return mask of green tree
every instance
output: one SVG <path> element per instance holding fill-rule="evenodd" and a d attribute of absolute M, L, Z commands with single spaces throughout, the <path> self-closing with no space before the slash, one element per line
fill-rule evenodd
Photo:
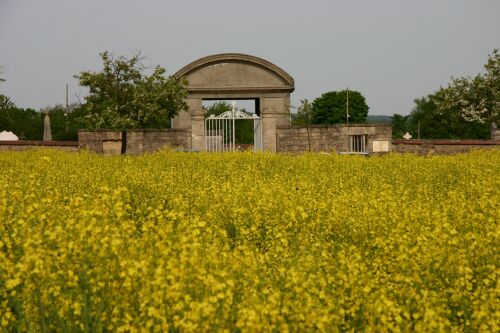
<path fill-rule="evenodd" d="M 170 126 L 170 119 L 180 111 L 187 110 L 185 99 L 187 95 L 186 85 L 187 81 L 183 78 L 173 77 L 165 77 L 166 70 L 159 66 L 155 67 L 152 74 L 148 76 L 143 73 L 145 69 L 140 54 L 135 54 L 129 59 L 122 56 L 115 57 L 107 52 L 100 53 L 103 63 L 103 69 L 99 72 L 85 71 L 75 76 L 79 81 L 80 85 L 89 89 L 89 95 L 85 97 L 84 110 L 84 118 L 88 126 L 98 128 L 122 129 L 127 128 L 164 128 Z"/>
<path fill-rule="evenodd" d="M 297 113 L 294 118 L 293 120 L 293 124 L 299 126 L 306 126 L 310 124 L 311 124 L 311 120 L 312 106 L 308 99 L 304 99 L 300 101 L 301 105 L 297 108 Z"/>
<path fill-rule="evenodd" d="M 12 108 L 15 108 L 15 105 L 9 97 L 5 95 L 1 94 L 0 95 L 0 110 L 4 110 Z"/>
<path fill-rule="evenodd" d="M 472 78 L 470 77 L 453 78 L 452 82 L 446 88 L 442 89 L 442 98 L 436 102 L 439 112 L 446 114 L 451 109 L 457 110 L 460 116 L 467 121 L 471 122 L 488 123 L 499 123 L 500 119 L 500 52 L 496 49 L 489 55 L 487 63 L 484 66 L 485 70 L 485 74 L 479 74 Z"/>
<path fill-rule="evenodd" d="M 410 115 L 407 128 L 415 139 L 417 136 L 418 123 L 420 123 L 420 137 L 426 139 L 488 139 L 490 135 L 489 125 L 478 121 L 467 121 L 462 117 L 457 107 L 452 107 L 445 109 L 438 110 L 438 104 L 442 102 L 445 93 L 442 89 L 432 94 L 415 100 L 415 106 Z"/>
<path fill-rule="evenodd" d="M 391 120 L 392 128 L 392 136 L 393 138 L 397 138 L 399 139 L 403 137 L 406 132 L 408 132 L 408 120 L 409 116 L 404 116 L 399 114 L 395 114 L 391 117 L 392 121 Z"/>
<path fill-rule="evenodd" d="M 8 96 L 1 94 L 0 95 L 0 110 L 4 110 L 9 109 L 15 107 L 14 103 L 11 100 Z M 2 68 L 0 65 L 0 82 L 5 82 L 5 79 L 1 76 L 3 75 Z"/>
<path fill-rule="evenodd" d="M 22 140 L 41 140 L 43 133 L 43 119 L 40 113 L 32 109 L 27 109 L 17 108 L 13 101 L 7 95 L 0 94 L 0 131 L 10 131 L 17 135 Z M 4 82 L 6 80 L 1 77 L 1 70 L 0 72 L 0 82 Z"/>
<path fill-rule="evenodd" d="M 347 101 L 348 99 L 349 111 L 349 122 L 356 123 L 366 122 L 366 120 L 369 108 L 364 98 L 359 91 L 344 90 L 342 91 L 334 91 L 325 93 L 313 101 L 311 112 L 311 119 L 313 124 L 331 124 L 346 123 L 347 109 Z"/>
<path fill-rule="evenodd" d="M 206 118 L 213 115 L 214 116 L 218 116 L 225 112 L 229 111 L 233 108 L 230 104 L 225 101 L 218 101 L 206 108 L 204 108 L 205 110 L 205 118 Z"/>
<path fill-rule="evenodd" d="M 43 133 L 43 117 L 41 113 L 31 109 L 24 109 L 13 106 L 8 108 L 0 108 L 0 131 L 6 130 L 7 131 L 11 131 L 15 134 L 22 140 L 41 140 Z"/>

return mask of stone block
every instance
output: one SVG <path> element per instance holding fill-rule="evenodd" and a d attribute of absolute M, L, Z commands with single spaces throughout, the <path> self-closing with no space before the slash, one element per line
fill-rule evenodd
<path fill-rule="evenodd" d="M 103 155 L 110 156 L 115 155 L 119 155 L 121 154 L 122 142 L 121 140 L 104 140 L 102 143 L 102 149 Z"/>
<path fill-rule="evenodd" d="M 382 141 L 376 140 L 375 139 L 372 143 L 372 152 L 376 153 L 385 152 L 389 152 L 390 150 L 390 142 L 387 140 Z"/>
<path fill-rule="evenodd" d="M 355 126 L 357 127 L 343 126 L 340 131 L 341 135 L 374 135 L 376 132 L 376 128 L 373 126 Z"/>

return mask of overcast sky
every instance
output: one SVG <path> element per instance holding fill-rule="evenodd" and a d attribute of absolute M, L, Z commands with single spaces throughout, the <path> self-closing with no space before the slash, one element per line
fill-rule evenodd
<path fill-rule="evenodd" d="M 366 98 L 372 114 L 409 114 L 415 98 L 429 94 L 449 82 L 451 76 L 473 75 L 481 71 L 489 53 L 495 48 L 500 48 L 500 0 L 308 0 L 154 0 L 0 0 L 0 63 L 6 82 L 0 84 L 0 93 L 10 96 L 18 106 L 40 108 L 48 105 L 65 104 L 65 85 L 69 84 L 70 102 L 83 101 L 85 92 L 72 76 L 84 70 L 98 70 L 101 65 L 100 52 L 107 50 L 128 56 L 140 49 L 148 58 L 146 64 L 164 66 L 170 74 L 200 57 L 218 53 L 234 52 L 251 54 L 273 62 L 294 77 L 296 89 L 292 96 L 292 105 L 305 98 L 312 100 L 327 91 L 349 88 L 360 91 Z"/>

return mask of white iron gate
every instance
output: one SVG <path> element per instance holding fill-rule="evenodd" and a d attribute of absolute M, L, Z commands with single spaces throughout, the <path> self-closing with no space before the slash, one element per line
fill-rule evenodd
<path fill-rule="evenodd" d="M 250 114 L 237 110 L 234 102 L 232 102 L 232 111 L 227 111 L 217 116 L 211 115 L 205 119 L 205 142 L 206 150 L 210 152 L 218 152 L 235 151 L 237 147 L 235 140 L 236 136 L 236 128 L 238 124 L 238 120 L 253 120 L 254 126 L 254 151 L 262 150 L 262 119 L 258 116 L 254 114 Z"/>

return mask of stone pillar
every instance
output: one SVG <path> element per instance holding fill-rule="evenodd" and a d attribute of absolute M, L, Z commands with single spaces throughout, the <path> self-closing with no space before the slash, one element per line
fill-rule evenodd
<path fill-rule="evenodd" d="M 187 100 L 188 108 L 190 116 L 191 130 L 191 148 L 194 150 L 205 150 L 205 144 L 204 121 L 204 111 L 202 107 L 202 98 L 188 98 Z"/>
<path fill-rule="evenodd" d="M 142 131 L 127 131 L 126 136 L 127 134 L 126 143 L 126 154 L 129 155 L 142 155 L 144 152 L 144 139 L 145 133 Z"/>
<path fill-rule="evenodd" d="M 491 130 L 491 140 L 498 141 L 500 141 L 500 128 L 494 123 L 492 123 Z"/>
<path fill-rule="evenodd" d="M 46 111 L 43 111 L 45 115 L 44 120 L 44 126 L 43 137 L 43 141 L 52 141 L 51 128 L 50 119 L 50 115 L 49 117 L 50 111 L 48 110 L 44 110 Z"/>
<path fill-rule="evenodd" d="M 276 152 L 277 144 L 277 135 L 276 128 L 277 126 L 290 125 L 290 115 L 287 102 L 288 102 L 289 97 L 262 97 L 260 100 L 261 113 L 263 130 L 263 150 Z"/>

